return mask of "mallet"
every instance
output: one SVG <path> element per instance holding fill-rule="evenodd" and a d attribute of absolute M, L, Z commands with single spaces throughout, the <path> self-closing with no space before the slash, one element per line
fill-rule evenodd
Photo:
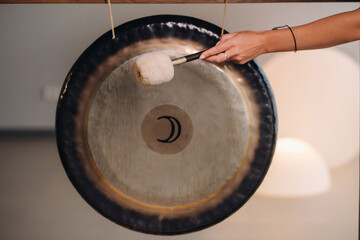
<path fill-rule="evenodd" d="M 205 50 L 200 52 L 199 52 L 171 60 L 169 56 L 161 52 L 152 52 L 144 54 L 138 57 L 135 62 L 134 65 L 135 76 L 139 82 L 145 85 L 155 85 L 167 82 L 172 80 L 174 76 L 174 66 L 188 62 L 198 59 Z"/>

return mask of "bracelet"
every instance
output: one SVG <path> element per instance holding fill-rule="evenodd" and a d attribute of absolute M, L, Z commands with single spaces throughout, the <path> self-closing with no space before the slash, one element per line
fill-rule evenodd
<path fill-rule="evenodd" d="M 294 52 L 296 53 L 297 51 L 297 45 L 295 36 L 293 32 L 293 31 L 290 26 L 286 25 L 282 26 L 272 28 L 272 30 L 276 30 L 287 27 L 291 32 L 292 35 L 294 40 L 295 48 Z"/>

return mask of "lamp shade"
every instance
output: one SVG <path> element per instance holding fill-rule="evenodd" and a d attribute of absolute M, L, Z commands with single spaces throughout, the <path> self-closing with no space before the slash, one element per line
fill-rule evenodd
<path fill-rule="evenodd" d="M 312 196 L 326 192 L 330 188 L 331 182 L 328 166 L 317 150 L 307 143 L 303 141 L 289 138 L 281 138 L 278 141 L 272 163 L 268 172 L 263 182 L 257 192 L 257 196 L 282 197 L 287 197 L 292 198 Z"/>
<path fill-rule="evenodd" d="M 302 51 L 295 53 L 280 53 L 269 59 L 264 65 L 264 70 L 270 81 L 273 88 L 277 104 L 279 116 L 279 137 L 289 137 L 303 140 L 315 147 L 325 159 L 331 168 L 337 168 L 356 158 L 359 154 L 359 63 L 345 53 L 335 48 L 329 48 L 320 50 Z"/>

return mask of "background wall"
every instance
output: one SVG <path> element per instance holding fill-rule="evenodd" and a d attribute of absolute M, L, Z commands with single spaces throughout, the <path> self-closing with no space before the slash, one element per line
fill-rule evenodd
<path fill-rule="evenodd" d="M 68 5 L 64 4 L 46 5 L 0 5 L 0 79 L 1 83 L 0 94 L 0 129 L 54 129 L 56 103 L 60 88 L 69 69 L 82 52 L 97 38 L 110 29 L 110 23 L 107 5 L 103 4 L 85 5 Z M 293 26 L 303 24 L 333 14 L 356 9 L 360 5 L 357 3 L 275 3 L 271 4 L 229 4 L 225 28 L 230 32 L 242 30 L 263 30 L 286 24 Z M 219 4 L 119 4 L 112 6 L 115 26 L 136 18 L 158 14 L 175 14 L 193 16 L 222 26 L 223 5 Z M 337 47 L 359 61 L 359 42 L 354 42 Z M 268 54 L 258 58 L 261 64 L 265 62 L 273 54 Z"/>

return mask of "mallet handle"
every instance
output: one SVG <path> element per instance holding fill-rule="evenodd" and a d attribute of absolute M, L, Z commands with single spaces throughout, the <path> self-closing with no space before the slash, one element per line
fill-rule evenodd
<path fill-rule="evenodd" d="M 187 62 L 193 61 L 194 60 L 199 59 L 200 55 L 206 50 L 201 51 L 193 54 L 192 54 L 185 56 Z"/>
<path fill-rule="evenodd" d="M 205 50 L 192 54 L 188 55 L 172 60 L 172 62 L 174 66 L 188 62 L 198 59 L 199 59 L 200 55 L 205 51 L 207 50 Z"/>

